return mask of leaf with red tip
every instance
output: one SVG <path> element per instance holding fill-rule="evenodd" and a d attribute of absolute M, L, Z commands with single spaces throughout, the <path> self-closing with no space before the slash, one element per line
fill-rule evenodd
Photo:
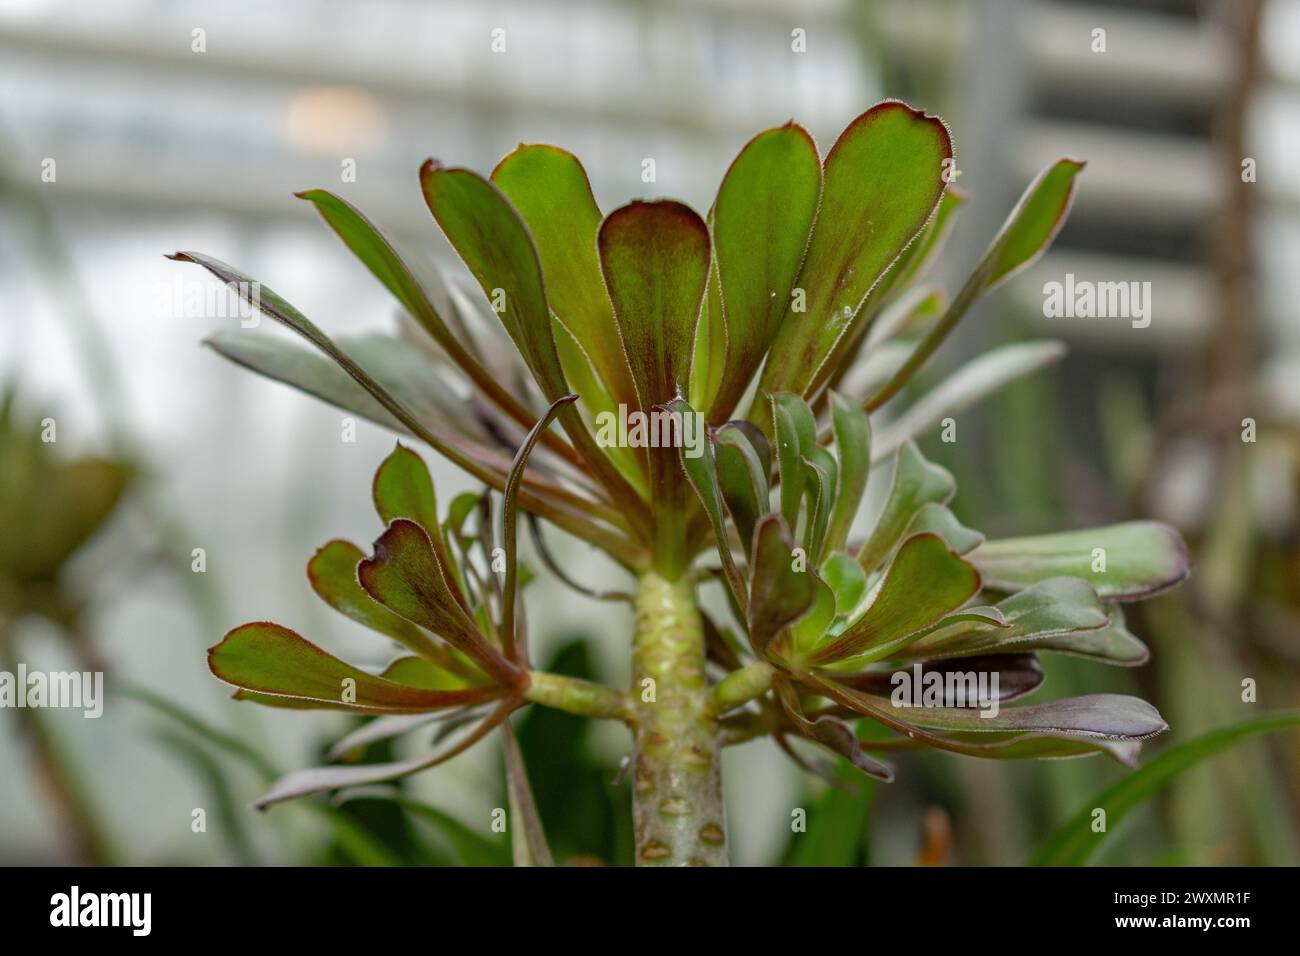
<path fill-rule="evenodd" d="M 524 673 L 488 643 L 449 590 L 434 553 L 429 537 L 419 525 L 407 519 L 396 519 L 374 544 L 374 554 L 358 566 L 358 578 L 361 585 L 372 597 L 406 619 L 439 635 L 474 660 L 478 666 L 506 686 L 514 687 Z"/>
<path fill-rule="evenodd" d="M 583 166 L 573 154 L 551 145 L 522 144 L 500 161 L 490 178 L 516 208 L 532 235 L 541 263 L 549 306 L 590 359 L 607 391 L 617 403 L 633 406 L 637 398 L 598 260 L 596 238 L 602 219 Z"/>
<path fill-rule="evenodd" d="M 707 226 L 694 211 L 675 201 L 633 202 L 608 214 L 597 237 L 601 266 L 636 387 L 641 412 L 651 413 L 688 393 L 694 334 L 710 266 L 710 243 Z M 659 447 L 650 450 L 651 498 L 657 558 L 666 572 L 675 573 L 686 561 L 684 550 L 687 494 L 676 449 Z"/>
<path fill-rule="evenodd" d="M 859 310 L 871 288 L 929 220 L 944 190 L 943 163 L 952 156 L 949 134 L 942 121 L 895 101 L 886 101 L 863 113 L 843 132 L 825 159 L 821 205 L 796 286 L 805 292 L 805 311 L 798 312 L 792 300 L 772 345 L 760 384 L 760 393 L 787 390 L 803 394 Z"/>
<path fill-rule="evenodd" d="M 538 254 L 532 238 L 520 215 L 498 188 L 472 170 L 443 167 L 431 160 L 422 166 L 420 176 L 427 205 L 449 241 L 479 283 L 497 315 L 523 357 L 547 402 L 553 402 L 569 392 L 554 339 L 551 316 Z M 629 512 L 634 521 L 644 521 L 644 503 L 597 445 L 576 408 L 568 407 L 561 418 L 569 437 L 599 480 Z"/>
<path fill-rule="evenodd" d="M 359 585 L 356 569 L 365 556 L 359 547 L 342 540 L 334 540 L 321 547 L 308 563 L 307 574 L 313 590 L 329 605 L 349 618 L 396 641 L 417 654 L 427 656 L 437 653 L 437 645 L 421 629 L 377 602 Z"/>
<path fill-rule="evenodd" d="M 409 687 L 366 673 L 334 657 L 289 629 L 269 622 L 245 624 L 228 632 L 221 642 L 209 650 L 209 667 L 219 679 L 251 692 L 318 702 L 334 706 L 356 705 L 352 709 L 376 713 L 413 713 L 479 702 L 487 696 L 483 690 L 434 691 Z"/>
<path fill-rule="evenodd" d="M 791 123 L 755 135 L 733 161 L 722 182 L 710 216 L 716 256 L 726 334 L 726 360 L 718 390 L 709 411 L 710 421 L 724 420 L 736 406 L 759 367 L 789 307 L 791 291 L 806 250 L 821 193 L 822 172 L 816 145 L 803 127 Z"/>

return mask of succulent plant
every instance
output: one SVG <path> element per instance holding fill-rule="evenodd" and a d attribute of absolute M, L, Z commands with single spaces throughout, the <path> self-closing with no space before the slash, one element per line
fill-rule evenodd
<path fill-rule="evenodd" d="M 982 355 L 913 401 L 912 379 L 975 301 L 1040 255 L 1065 219 L 1082 163 L 1062 158 L 1036 177 L 953 300 L 924 282 L 965 197 L 953 188 L 950 133 L 940 120 L 890 100 L 855 118 L 822 161 L 810 136 L 794 122 L 758 134 L 734 160 L 706 217 L 673 200 L 635 201 L 602 216 L 578 159 L 555 146 L 520 145 L 488 177 L 428 160 L 419 172 L 426 205 L 482 291 L 481 301 L 454 280 L 418 275 L 357 209 L 322 189 L 301 194 L 405 309 L 402 335 L 333 340 L 270 289 L 205 254 L 183 252 L 314 346 L 315 352 L 255 332 L 220 332 L 209 344 L 236 362 L 414 437 L 504 496 L 504 537 L 497 554 L 487 518 L 464 530 L 477 498 L 457 499 L 440 518 L 429 474 L 415 453 L 401 446 L 379 468 L 374 497 L 385 528 L 370 554 L 338 541 L 324 546 L 308 567 L 314 588 L 331 604 L 410 650 L 377 677 L 351 667 L 276 624 L 236 628 L 210 653 L 213 672 L 259 703 L 381 715 L 335 749 L 443 717 L 453 729 L 432 753 L 403 763 L 320 768 L 283 779 L 263 802 L 411 773 L 464 749 L 529 701 L 628 724 L 634 735 L 632 783 L 638 864 L 722 864 L 728 862 L 719 760 L 722 746 L 768 734 L 805 768 L 820 770 L 800 738 L 847 758 L 862 772 L 887 780 L 892 772 L 875 754 L 924 746 L 980 758 L 1068 757 L 1102 753 L 1132 764 L 1142 740 L 1166 729 L 1153 707 L 1138 699 L 1107 694 L 1003 707 L 1040 686 L 1037 652 L 1065 652 L 1124 667 L 1143 663 L 1148 651 L 1125 627 L 1120 605 L 1171 586 L 1188 573 L 1185 547 L 1172 529 L 1146 522 L 996 542 L 960 524 L 947 505 L 956 490 L 950 473 L 924 459 L 912 439 L 991 391 L 1060 358 L 1059 342 L 1016 343 Z M 515 526 L 520 509 L 600 549 L 634 578 L 633 675 L 627 692 L 531 670 L 518 596 Z M 676 442 L 600 442 L 597 422 L 631 410 L 676 424 Z M 506 762 L 528 839 L 516 844 L 521 857 L 543 862 L 515 750 Z M 865 539 L 853 538 L 872 466 L 890 491 Z M 721 582 L 733 621 L 702 612 L 698 590 Z M 970 674 L 988 676 L 994 697 L 982 711 L 958 692 Z M 937 691 L 907 707 L 892 692 L 911 678 Z M 683 447 L 691 422 L 707 422 L 701 443 Z M 854 728 L 865 717 L 885 730 Z"/>

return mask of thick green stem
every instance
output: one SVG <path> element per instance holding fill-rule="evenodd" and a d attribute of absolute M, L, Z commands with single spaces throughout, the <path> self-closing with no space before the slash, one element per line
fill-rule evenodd
<path fill-rule="evenodd" d="M 637 865 L 728 865 L 721 781 L 719 726 L 705 672 L 705 648 L 702 624 L 690 581 L 684 577 L 672 582 L 651 571 L 641 578 L 637 597 L 632 696 L 637 710 L 633 808 Z"/>
<path fill-rule="evenodd" d="M 529 684 L 523 695 L 527 700 L 569 713 L 592 718 L 616 719 L 629 723 L 635 722 L 635 711 L 628 694 L 589 681 L 531 670 L 529 674 Z"/>

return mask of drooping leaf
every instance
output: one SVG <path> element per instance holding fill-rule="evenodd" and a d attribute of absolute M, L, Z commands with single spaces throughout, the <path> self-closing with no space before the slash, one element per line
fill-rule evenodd
<path fill-rule="evenodd" d="M 837 494 L 827 533 L 827 548 L 832 551 L 844 548 L 867 485 L 871 462 L 872 435 L 869 418 L 861 409 L 833 391 L 830 398 L 835 446 L 839 459 L 839 477 Z"/>
<path fill-rule="evenodd" d="M 1258 735 L 1300 726 L 1300 712 L 1283 712 L 1263 715 L 1212 730 L 1173 746 L 1145 765 L 1092 797 L 1083 807 L 1049 835 L 1038 847 L 1029 862 L 1035 866 L 1085 866 L 1129 814 L 1196 765 L 1245 740 Z M 1105 810 L 1107 827 L 1103 833 L 1095 832 L 1092 825 L 1096 807 Z"/>
<path fill-rule="evenodd" d="M 1050 244 L 1064 221 L 1073 198 L 1076 178 L 1084 163 L 1063 158 L 1040 173 L 1026 190 L 977 266 L 944 315 L 919 344 L 902 368 L 866 402 L 868 411 L 878 408 L 900 390 L 944 340 L 974 302 L 1002 282 L 1034 261 Z"/>
<path fill-rule="evenodd" d="M 779 515 L 771 514 L 761 519 L 755 529 L 753 554 L 750 562 L 751 582 L 748 610 L 748 622 L 751 645 L 760 656 L 764 655 L 770 642 L 783 630 L 808 611 L 814 602 L 813 577 L 805 570 L 795 570 L 794 543 L 787 526 Z"/>
<path fill-rule="evenodd" d="M 396 779 L 443 763 L 471 747 L 503 721 L 518 704 L 516 700 L 504 700 L 485 718 L 476 724 L 465 724 L 439 742 L 433 751 L 404 761 L 348 766 L 322 766 L 291 772 L 278 779 L 265 794 L 254 803 L 260 810 L 281 802 L 326 791 L 366 785 Z"/>
<path fill-rule="evenodd" d="M 722 380 L 708 415 L 712 422 L 722 421 L 732 412 L 754 376 L 790 304 L 791 290 L 806 249 L 821 192 L 822 171 L 815 143 L 803 127 L 791 123 L 756 135 L 741 151 L 725 175 L 710 215 L 726 326 L 726 361 Z"/>
<path fill-rule="evenodd" d="M 784 712 L 804 736 L 816 741 L 836 753 L 846 758 L 855 769 L 869 776 L 888 782 L 892 781 L 893 773 L 890 767 L 865 753 L 851 728 L 845 723 L 834 716 L 822 715 L 810 720 L 804 713 L 794 689 L 786 680 L 780 680 L 774 685 Z"/>
<path fill-rule="evenodd" d="M 507 687 L 517 686 L 523 672 L 488 643 L 447 586 L 427 533 L 411 520 L 396 519 L 374 544 L 374 554 L 358 565 L 358 581 L 369 595 L 406 619 L 433 632 L 473 659 L 479 667 Z"/>
<path fill-rule="evenodd" d="M 896 101 L 886 101 L 861 114 L 841 135 L 825 159 L 822 200 L 796 287 L 804 289 L 806 311 L 797 312 L 792 301 L 774 340 L 759 386 L 760 393 L 787 390 L 803 394 L 845 330 L 849 327 L 872 286 L 926 224 L 943 191 L 943 162 L 952 156 L 948 131 L 941 121 Z"/>
<path fill-rule="evenodd" d="M 312 189 L 296 195 L 312 203 L 325 221 L 357 258 L 378 278 L 476 386 L 521 425 L 528 428 L 534 418 L 525 405 L 507 391 L 469 352 L 458 336 L 448 327 L 424 288 L 395 250 L 370 221 L 349 203 L 323 189 Z"/>
<path fill-rule="evenodd" d="M 917 511 L 927 503 L 945 504 L 955 494 L 955 481 L 947 470 L 926 460 L 913 443 L 908 442 L 898 451 L 890 494 L 870 536 L 858 552 L 858 561 L 867 572 L 873 571 L 894 550 Z"/>
<path fill-rule="evenodd" d="M 907 441 L 915 439 L 923 432 L 945 418 L 954 416 L 1005 385 L 1059 361 L 1067 350 L 1062 342 L 1049 340 L 1041 342 L 1017 343 L 997 348 L 976 358 L 949 376 L 896 419 L 880 429 L 876 445 L 872 451 L 874 461 L 882 461 Z"/>
<path fill-rule="evenodd" d="M 1110 694 L 1099 694 L 1016 707 L 999 708 L 996 715 L 978 708 L 896 707 L 889 698 L 862 693 L 834 680 L 812 674 L 806 678 L 829 698 L 912 739 L 948 752 L 995 759 L 1043 759 L 1106 753 L 1128 765 L 1133 765 L 1142 741 L 1167 729 L 1167 725 L 1152 706 L 1139 698 Z"/>
<path fill-rule="evenodd" d="M 510 725 L 507 721 L 504 725 L 504 749 L 510 820 L 510 831 L 514 865 L 518 867 L 554 867 L 554 861 L 546 839 L 517 740 Z"/>
<path fill-rule="evenodd" d="M 499 162 L 490 178 L 516 208 L 532 235 L 541 264 L 549 306 L 589 357 L 613 402 L 635 407 L 636 391 L 603 280 L 595 242 L 602 218 L 582 164 L 571 153 L 550 145 L 522 144 Z"/>
<path fill-rule="evenodd" d="M 529 432 L 516 453 L 505 487 L 503 499 L 503 541 L 505 568 L 502 596 L 502 611 L 501 636 L 507 658 L 516 659 L 515 603 L 519 587 L 517 530 L 518 496 L 528 459 L 541 435 L 565 408 L 575 401 L 578 396 L 570 394 L 556 399 Z"/>
<path fill-rule="evenodd" d="M 1175 585 L 1188 575 L 1191 566 L 1186 546 L 1177 531 L 1159 522 L 1135 521 L 1108 526 L 1020 538 L 988 541 L 972 552 L 969 558 L 982 572 L 987 587 L 1005 591 L 1020 590 L 1051 577 L 1070 576 L 1084 579 L 1105 599 L 1123 601 L 1145 598 Z"/>
<path fill-rule="evenodd" d="M 862 615 L 841 634 L 807 659 L 813 665 L 840 664 L 892 650 L 894 643 L 938 621 L 970 599 L 980 589 L 980 577 L 976 570 L 949 549 L 943 539 L 932 533 L 923 533 L 908 539 L 899 549 L 885 574 L 875 598 Z"/>
<path fill-rule="evenodd" d="M 983 654 L 1028 651 L 1055 651 L 1127 666 L 1143 663 L 1148 655 L 1145 646 L 1123 628 L 1122 622 L 1115 622 L 1092 588 L 1080 578 L 1061 577 L 1048 579 L 1008 597 L 996 606 L 1002 617 L 1000 626 L 976 621 L 955 622 L 898 651 L 900 658 L 934 660 Z"/>
<path fill-rule="evenodd" d="M 230 361 L 274 380 L 292 386 L 345 411 L 352 412 L 385 427 L 410 434 L 410 430 L 337 364 L 317 352 L 303 348 L 282 337 L 255 330 L 220 330 L 205 340 L 205 344 Z M 464 400 L 444 384 L 438 366 L 400 340 L 390 335 L 373 333 L 356 336 L 340 336 L 335 344 L 423 423 L 445 421 L 470 440 L 484 444 L 487 436 L 478 419 L 463 414 Z M 460 409 L 462 414 L 452 416 L 453 409 Z"/>
<path fill-rule="evenodd" d="M 1001 703 L 1017 699 L 1034 691 L 1043 683 L 1044 674 L 1034 655 L 1026 653 L 964 657 L 950 661 L 917 663 L 911 668 L 880 668 L 851 673 L 836 673 L 835 680 L 848 687 L 871 694 L 887 697 L 899 686 L 898 674 L 904 674 L 914 688 L 923 686 L 921 682 L 927 680 L 929 674 L 937 674 L 944 682 L 943 706 L 956 706 L 959 702 L 948 696 L 947 690 L 951 685 L 954 689 L 959 685 L 948 680 L 948 675 L 986 674 L 992 690 L 992 674 L 997 676 L 996 699 Z M 971 698 L 967 697 L 967 707 Z"/>
<path fill-rule="evenodd" d="M 269 622 L 258 622 L 240 626 L 227 633 L 221 642 L 209 650 L 209 668 L 221 680 L 256 693 L 301 699 L 343 706 L 355 704 L 355 709 L 375 713 L 410 713 L 463 705 L 481 701 L 490 693 L 479 689 L 433 691 L 407 687 L 362 671 L 330 655 L 291 630 Z"/>
<path fill-rule="evenodd" d="M 504 486 L 505 472 L 495 454 L 485 455 L 482 447 L 459 436 L 435 431 L 436 425 L 423 423 L 316 326 L 285 300 L 270 289 L 218 260 L 196 252 L 178 252 L 168 257 L 174 260 L 197 263 L 227 284 L 242 298 L 304 338 L 338 365 L 389 414 L 411 432 L 456 465 L 490 486 L 499 489 Z M 640 558 L 639 549 L 621 535 L 591 521 L 591 512 L 559 495 L 544 494 L 528 489 L 521 497 L 526 506 L 582 539 L 595 544 L 626 565 L 635 565 Z M 587 501 L 586 509 L 594 508 L 596 503 Z"/>

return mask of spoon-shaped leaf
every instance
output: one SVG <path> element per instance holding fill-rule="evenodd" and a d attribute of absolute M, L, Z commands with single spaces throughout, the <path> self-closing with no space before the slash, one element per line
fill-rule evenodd
<path fill-rule="evenodd" d="M 760 393 L 786 390 L 801 393 L 813 382 L 820 367 L 853 320 L 872 286 L 926 224 L 944 191 L 943 162 L 952 156 L 949 134 L 942 121 L 895 101 L 886 101 L 861 114 L 841 135 L 825 159 L 822 201 L 796 286 L 806 293 L 801 313 L 792 300 L 775 338 L 761 378 Z"/>
<path fill-rule="evenodd" d="M 791 290 L 806 250 L 821 191 L 822 172 L 816 145 L 803 127 L 792 123 L 758 134 L 741 150 L 722 181 L 711 215 L 711 221 L 726 332 L 726 363 L 716 397 L 709 411 L 710 422 L 722 421 L 734 410 L 763 359 L 790 304 Z"/>
<path fill-rule="evenodd" d="M 636 405 L 636 392 L 602 276 L 595 241 L 602 219 L 582 163 L 571 153 L 550 145 L 522 144 L 500 161 L 490 178 L 518 210 L 534 240 L 545 278 L 548 305 L 588 356 L 615 404 Z"/>
<path fill-rule="evenodd" d="M 492 690 L 475 689 L 434 691 L 409 687 L 366 673 L 334 657 L 287 628 L 266 621 L 239 626 L 227 633 L 221 642 L 209 650 L 209 667 L 218 678 L 237 687 L 258 693 L 345 706 L 355 704 L 355 709 L 374 713 L 410 713 L 458 706 L 482 701 Z"/>
<path fill-rule="evenodd" d="M 1135 521 L 1108 526 L 1012 539 L 987 541 L 969 555 L 984 576 L 987 587 L 1012 592 L 1052 577 L 1069 576 L 1085 579 L 1103 598 L 1121 601 L 1145 598 L 1175 585 L 1188 575 L 1191 566 L 1186 546 L 1177 531 L 1159 522 Z"/>

